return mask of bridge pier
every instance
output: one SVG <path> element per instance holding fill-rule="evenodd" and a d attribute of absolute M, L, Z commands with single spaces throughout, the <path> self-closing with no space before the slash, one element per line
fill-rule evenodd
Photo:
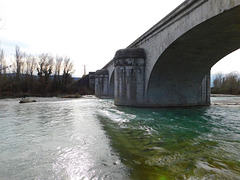
<path fill-rule="evenodd" d="M 95 72 L 89 72 L 89 87 L 93 90 L 95 91 Z"/>
<path fill-rule="evenodd" d="M 206 75 L 205 75 L 204 79 L 202 81 L 201 85 L 201 89 L 200 104 L 203 105 L 210 105 L 211 103 L 210 96 L 211 98 L 211 87 L 210 83 L 211 85 L 210 75 L 211 77 L 210 72 Z"/>
<path fill-rule="evenodd" d="M 147 92 L 146 96 L 146 100 L 145 107 L 168 107 L 189 106 L 206 106 L 210 105 L 210 92 L 211 94 L 210 85 L 210 74 L 205 75 L 203 79 L 201 79 L 197 80 L 189 75 L 189 78 L 180 80 L 181 78 L 182 77 L 178 78 L 177 74 L 179 74 L 176 69 L 175 75 L 176 73 L 176 75 L 175 79 L 169 78 L 172 80 L 166 79 L 170 77 L 165 76 L 166 80 L 154 79 L 154 80 L 150 85 Z"/>
<path fill-rule="evenodd" d="M 134 49 L 123 49 L 116 52 L 114 59 L 115 72 L 114 77 L 115 75 L 114 82 L 114 101 L 115 105 L 130 106 L 142 106 L 144 105 L 145 95 L 145 59 L 146 57 L 144 49 L 138 48 Z"/>
<path fill-rule="evenodd" d="M 108 71 L 105 69 L 100 70 L 96 71 L 95 76 L 95 95 L 100 98 L 108 98 L 109 92 L 108 94 L 109 89 L 108 87 L 109 75 Z"/>

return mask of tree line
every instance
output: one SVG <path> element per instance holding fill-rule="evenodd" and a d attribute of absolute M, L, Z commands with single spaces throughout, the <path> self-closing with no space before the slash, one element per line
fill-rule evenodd
<path fill-rule="evenodd" d="M 31 55 L 20 51 L 20 48 L 16 45 L 14 57 L 14 61 L 12 64 L 8 65 L 5 58 L 3 49 L 0 50 L 0 95 L 19 95 L 23 94 L 38 95 L 45 95 L 67 93 L 73 93 L 77 89 L 70 85 L 73 83 L 72 73 L 74 72 L 72 60 L 68 57 L 60 56 L 55 57 L 48 53 L 44 53 L 39 55 Z"/>
<path fill-rule="evenodd" d="M 213 86 L 211 92 L 214 94 L 227 94 L 240 95 L 240 77 L 238 73 L 236 72 L 232 72 L 230 73 L 225 75 L 221 73 L 216 74 L 216 76 L 213 82 Z"/>

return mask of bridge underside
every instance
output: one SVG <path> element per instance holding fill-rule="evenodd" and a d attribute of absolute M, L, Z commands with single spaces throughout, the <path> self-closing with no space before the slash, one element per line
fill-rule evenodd
<path fill-rule="evenodd" d="M 152 71 L 149 81 L 147 89 L 145 106 L 182 106 L 205 105 L 210 105 L 210 86 L 209 75 L 211 67 L 225 56 L 240 48 L 240 7 L 237 7 L 202 23 L 186 33 L 179 38 L 167 48 L 157 61 Z"/>

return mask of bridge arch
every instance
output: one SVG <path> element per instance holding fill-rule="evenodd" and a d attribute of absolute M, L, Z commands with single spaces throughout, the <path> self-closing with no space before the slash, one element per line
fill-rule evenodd
<path fill-rule="evenodd" d="M 147 101 L 154 105 L 191 105 L 205 105 L 209 103 L 209 98 L 207 94 L 202 92 L 208 91 L 203 87 L 203 81 L 205 77 L 210 71 L 212 66 L 227 55 L 240 48 L 240 6 L 234 8 L 203 22 L 185 33 L 168 46 L 164 52 L 158 58 L 150 74 L 150 77 L 147 86 L 147 91 L 146 95 Z"/>

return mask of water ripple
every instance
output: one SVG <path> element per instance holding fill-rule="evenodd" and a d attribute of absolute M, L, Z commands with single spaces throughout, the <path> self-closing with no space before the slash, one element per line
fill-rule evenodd
<path fill-rule="evenodd" d="M 0 140 L 1 144 L 0 149 L 0 179 L 83 179 L 128 179 L 128 173 L 125 166 L 121 161 L 117 153 L 109 145 L 110 142 L 103 129 L 98 119 L 96 119 L 96 108 L 100 105 L 97 99 L 93 99 L 65 100 L 49 98 L 37 98 L 38 103 L 20 105 L 16 99 L 6 100 L 0 100 Z"/>

